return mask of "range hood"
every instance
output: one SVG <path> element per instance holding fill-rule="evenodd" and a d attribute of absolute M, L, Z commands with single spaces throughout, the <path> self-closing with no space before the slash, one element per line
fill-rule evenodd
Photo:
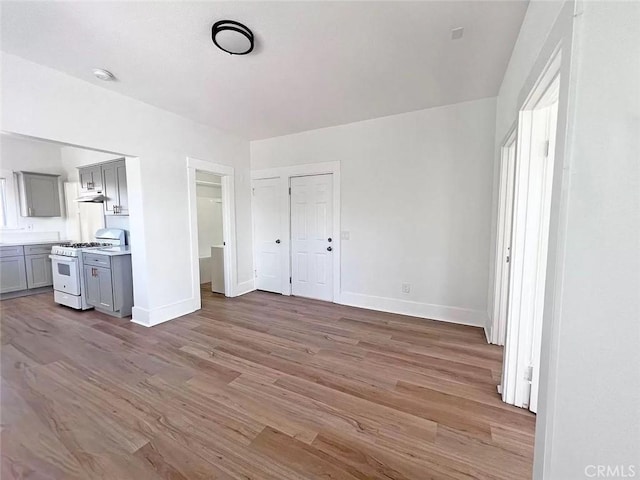
<path fill-rule="evenodd" d="M 75 201 L 80 202 L 87 202 L 100 203 L 104 202 L 104 201 L 106 197 L 101 193 L 87 193 L 89 194 L 84 194 L 79 197 L 75 199 Z"/>

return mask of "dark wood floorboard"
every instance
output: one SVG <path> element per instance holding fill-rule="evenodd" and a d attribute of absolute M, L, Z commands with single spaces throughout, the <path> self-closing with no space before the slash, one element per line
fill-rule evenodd
<path fill-rule="evenodd" d="M 54 304 L 50 293 L 1 301 L 1 479 L 270 479 L 277 480 L 326 479 L 525 479 L 531 476 L 535 416 L 526 411 L 503 404 L 495 391 L 501 371 L 502 348 L 486 344 L 482 329 L 346 307 L 312 300 L 255 292 L 231 300 L 203 289 L 203 310 L 150 329 L 92 311 L 80 312 Z"/>

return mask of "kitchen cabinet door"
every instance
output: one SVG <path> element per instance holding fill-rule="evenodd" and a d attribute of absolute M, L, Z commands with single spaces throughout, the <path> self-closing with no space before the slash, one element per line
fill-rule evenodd
<path fill-rule="evenodd" d="M 59 176 L 46 174 L 19 172 L 19 182 L 21 215 L 25 217 L 57 217 L 61 216 L 59 189 Z"/>
<path fill-rule="evenodd" d="M 29 255 L 25 256 L 27 288 L 36 288 L 49 286 L 53 286 L 52 269 L 52 263 L 48 254 L 40 254 L 36 255 Z"/>
<path fill-rule="evenodd" d="M 79 169 L 80 187 L 81 193 L 101 192 L 103 187 L 102 184 L 102 170 L 100 165 L 84 167 Z"/>
<path fill-rule="evenodd" d="M 25 262 L 25 256 L 17 256 L 13 257 L 0 258 L 0 293 L 5 293 L 23 290 L 27 289 L 27 284 Z"/>
<path fill-rule="evenodd" d="M 85 284 L 87 295 L 87 303 L 99 308 L 113 311 L 114 307 L 111 270 L 103 267 L 98 267 L 84 266 Z"/>
<path fill-rule="evenodd" d="M 105 215 L 128 215 L 128 199 L 125 160 L 124 159 L 108 163 L 102 165 L 103 193 L 105 197 L 104 204 L 104 209 Z"/>
<path fill-rule="evenodd" d="M 126 169 L 125 160 L 120 161 L 116 162 L 116 171 L 118 194 L 118 208 L 117 215 L 129 215 L 128 206 L 128 197 L 127 184 Z"/>

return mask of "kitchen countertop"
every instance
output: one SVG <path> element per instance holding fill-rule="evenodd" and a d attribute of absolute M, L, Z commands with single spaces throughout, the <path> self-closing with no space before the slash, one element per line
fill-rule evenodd
<path fill-rule="evenodd" d="M 96 254 L 110 256 L 131 255 L 130 246 L 126 245 L 124 246 L 118 246 L 95 249 L 90 250 L 90 254 Z"/>
<path fill-rule="evenodd" d="M 47 241 L 39 241 L 17 242 L 4 242 L 0 243 L 0 247 L 7 246 L 19 246 L 42 245 L 57 245 L 70 242 L 67 240 L 49 240 Z"/>

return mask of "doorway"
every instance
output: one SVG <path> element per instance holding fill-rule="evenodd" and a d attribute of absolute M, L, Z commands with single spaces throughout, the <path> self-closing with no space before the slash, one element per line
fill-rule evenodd
<path fill-rule="evenodd" d="M 193 299 L 197 304 L 197 309 L 201 308 L 201 285 L 207 283 L 208 290 L 230 297 L 235 296 L 236 268 L 234 202 L 234 172 L 232 167 L 212 163 L 192 158 L 187 158 L 192 270 L 192 291 Z"/>
<path fill-rule="evenodd" d="M 201 286 L 214 293 L 225 294 L 224 277 L 224 250 L 222 208 L 222 178 L 218 175 L 196 170 L 196 186 L 197 208 L 199 269 L 200 281 Z"/>
<path fill-rule="evenodd" d="M 513 193 L 507 192 L 507 197 L 513 195 L 513 209 L 511 225 L 506 221 L 501 224 L 504 230 L 498 233 L 509 241 L 511 248 L 509 254 L 508 282 L 506 306 L 506 332 L 502 382 L 502 397 L 505 402 L 537 412 L 543 313 L 550 217 L 560 78 L 559 73 L 560 55 L 557 55 L 532 91 L 519 114 L 513 189 Z M 496 296 L 503 293 L 497 289 Z M 510 225 L 511 232 L 506 231 Z"/>

